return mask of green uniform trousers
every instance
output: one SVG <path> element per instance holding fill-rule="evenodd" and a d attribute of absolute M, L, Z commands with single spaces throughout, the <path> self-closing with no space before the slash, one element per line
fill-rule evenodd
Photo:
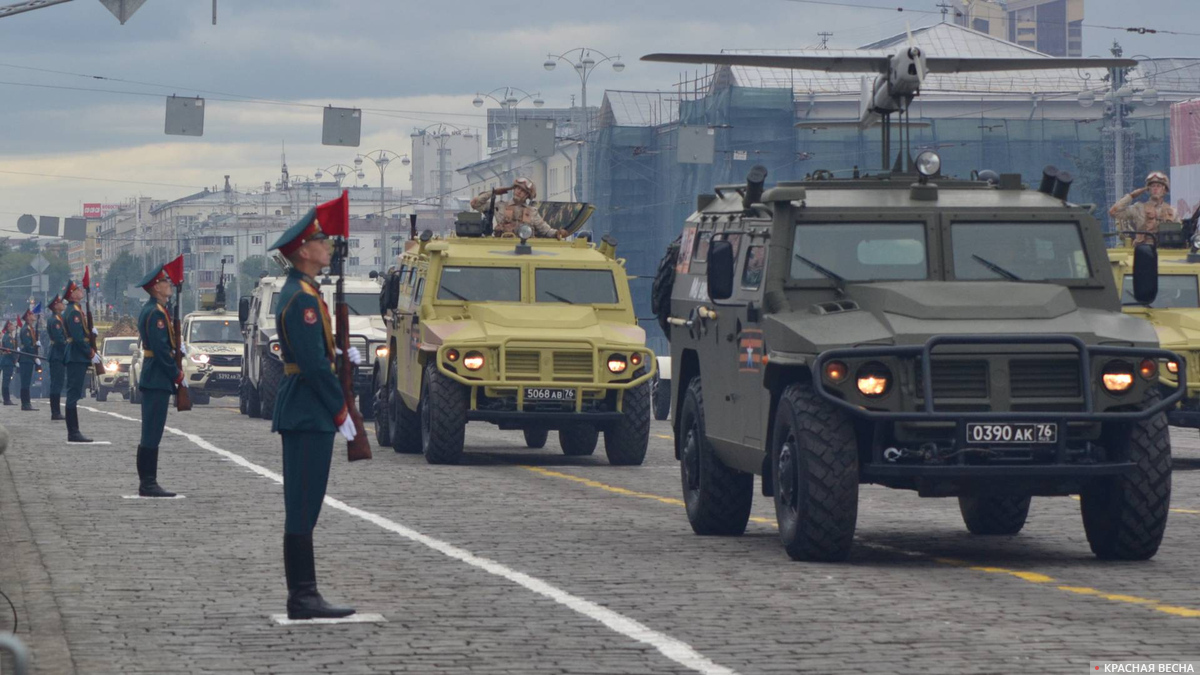
<path fill-rule="evenodd" d="M 50 396 L 60 396 L 64 385 L 66 364 L 60 361 L 49 360 L 48 364 L 50 376 L 50 388 L 49 392 Z"/>
<path fill-rule="evenodd" d="M 12 378 L 14 366 L 4 366 L 0 371 L 2 374 L 2 388 L 3 398 L 7 401 L 10 397 L 10 385 Z"/>
<path fill-rule="evenodd" d="M 166 391 L 141 389 L 141 446 L 150 449 L 158 449 L 163 435 L 171 394 Z"/>
<path fill-rule="evenodd" d="M 283 482 L 285 505 L 285 534 L 311 534 L 317 522 L 325 495 L 331 464 L 334 433 L 282 431 L 283 461 Z"/>
<path fill-rule="evenodd" d="M 66 381 L 67 388 L 66 397 L 66 404 L 68 408 L 74 408 L 83 396 L 84 383 L 87 371 L 91 367 L 91 363 L 68 363 L 66 366 L 66 372 L 67 376 Z"/>
<path fill-rule="evenodd" d="M 32 361 L 19 363 L 20 375 L 20 388 L 23 390 L 28 390 L 31 388 L 35 366 Z"/>

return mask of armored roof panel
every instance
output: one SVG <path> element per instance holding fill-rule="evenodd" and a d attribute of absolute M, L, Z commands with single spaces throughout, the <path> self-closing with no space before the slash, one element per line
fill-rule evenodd
<path fill-rule="evenodd" d="M 532 239 L 527 242 L 533 250 L 533 254 L 525 255 L 514 252 L 520 240 L 512 238 L 480 237 L 482 238 L 452 237 L 447 239 L 431 241 L 426 247 L 426 251 L 432 253 L 441 253 L 451 260 L 472 261 L 483 261 L 512 260 L 519 263 L 531 260 L 542 261 L 589 263 L 602 263 L 609 260 L 592 245 L 586 246 L 578 241 L 560 241 L 552 239 Z"/>
<path fill-rule="evenodd" d="M 1024 209 L 1057 209 L 1067 213 L 1069 208 L 1081 208 L 1075 205 L 1064 206 L 1062 201 L 1033 190 L 1002 190 L 973 185 L 957 188 L 945 187 L 939 188 L 937 201 L 918 201 L 911 197 L 912 180 L 901 179 L 893 182 L 871 186 L 859 181 L 854 188 L 847 184 L 838 185 L 807 182 L 803 184 L 806 190 L 805 209 L 834 209 L 841 211 L 912 209 L 925 211 L 938 210 L 991 210 L 1001 208 Z M 741 197 L 735 193 L 729 193 L 722 199 L 715 200 L 703 210 L 707 214 L 741 213 L 742 209 Z"/>

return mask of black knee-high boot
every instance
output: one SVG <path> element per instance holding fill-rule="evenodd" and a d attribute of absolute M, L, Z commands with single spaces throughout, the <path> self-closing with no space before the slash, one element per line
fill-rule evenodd
<path fill-rule="evenodd" d="M 66 409 L 66 422 L 68 433 L 68 442 L 91 443 L 93 440 L 85 436 L 79 431 L 78 412 L 75 406 L 68 405 Z"/>
<path fill-rule="evenodd" d="M 288 590 L 287 610 L 288 618 L 294 620 L 325 618 L 342 618 L 356 613 L 354 608 L 333 606 L 324 600 L 317 589 L 312 534 L 284 534 L 284 559 Z"/>
<path fill-rule="evenodd" d="M 157 484 L 156 479 L 158 452 L 158 448 L 149 448 L 139 445 L 137 451 L 137 466 L 139 478 L 139 495 L 143 497 L 160 497 L 167 498 L 176 496 L 176 494 L 165 490 Z"/>
<path fill-rule="evenodd" d="M 60 395 L 50 395 L 50 406 L 52 414 L 51 419 L 53 421 L 60 421 L 66 419 L 62 416 L 60 404 L 61 400 Z"/>
<path fill-rule="evenodd" d="M 36 411 L 37 409 L 32 407 L 31 402 L 30 390 L 26 388 L 22 388 L 20 391 L 21 403 L 21 411 Z"/>

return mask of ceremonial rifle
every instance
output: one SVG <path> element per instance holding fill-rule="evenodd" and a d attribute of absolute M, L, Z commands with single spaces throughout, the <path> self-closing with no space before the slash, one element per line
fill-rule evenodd
<path fill-rule="evenodd" d="M 90 306 L 90 268 L 85 266 L 85 273 L 82 281 L 84 286 L 85 294 L 85 310 L 87 339 L 93 354 L 100 355 L 97 346 L 92 312 Z M 93 367 L 97 378 L 103 375 L 102 367 L 100 363 L 93 363 Z"/>
<path fill-rule="evenodd" d="M 340 198 L 317 206 L 317 217 L 322 230 L 334 239 L 334 255 L 331 266 L 333 272 L 338 277 L 335 288 L 335 338 L 337 347 L 343 356 L 338 363 L 338 376 L 343 392 L 344 403 L 355 428 L 355 438 L 347 443 L 348 457 L 349 462 L 373 458 L 362 415 L 356 404 L 353 382 L 355 365 L 351 363 L 349 356 L 349 310 L 344 291 L 345 267 L 348 255 L 349 205 L 348 194 L 345 190 Z M 362 358 L 367 358 L 367 354 L 361 354 Z"/>
<path fill-rule="evenodd" d="M 174 336 L 175 349 L 174 358 L 178 371 L 183 375 L 183 347 L 180 315 L 181 309 L 183 278 L 183 257 L 182 255 L 163 267 L 175 287 L 175 295 L 173 304 L 171 329 Z M 188 387 L 181 384 L 176 387 L 176 409 L 181 412 L 192 410 L 192 404 Z"/>

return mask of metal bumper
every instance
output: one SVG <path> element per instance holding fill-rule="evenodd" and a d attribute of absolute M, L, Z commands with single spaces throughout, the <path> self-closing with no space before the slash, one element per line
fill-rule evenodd
<path fill-rule="evenodd" d="M 107 388 L 111 388 L 126 384 L 128 384 L 130 374 L 127 372 L 119 372 L 111 374 L 107 372 L 99 377 L 99 385 Z"/>
<path fill-rule="evenodd" d="M 1167 411 L 1167 418 L 1169 425 L 1179 427 L 1200 428 L 1200 411 L 1194 410 L 1181 410 L 1177 409 Z"/>
<path fill-rule="evenodd" d="M 500 424 L 508 423 L 521 424 L 533 424 L 550 428 L 557 428 L 579 424 L 585 424 L 601 426 L 618 422 L 623 418 L 623 412 L 600 412 L 588 413 L 570 412 L 504 411 L 470 410 L 468 414 L 468 421 L 482 421 Z"/>

